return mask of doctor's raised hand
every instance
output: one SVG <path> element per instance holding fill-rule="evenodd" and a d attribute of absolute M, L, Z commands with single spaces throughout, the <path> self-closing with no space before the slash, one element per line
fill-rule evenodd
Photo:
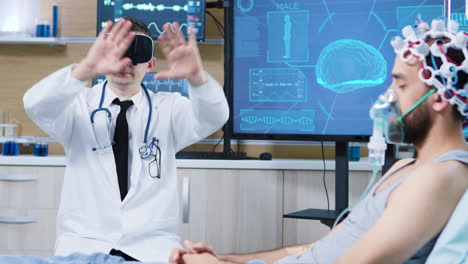
<path fill-rule="evenodd" d="M 101 32 L 83 60 L 72 69 L 71 75 L 79 80 L 85 81 L 97 76 L 115 73 L 119 72 L 122 68 L 131 63 L 130 59 L 123 56 L 135 37 L 135 33 L 131 32 L 132 23 L 129 21 L 121 18 L 115 25 L 110 21 L 108 21 L 106 27 Z"/>
<path fill-rule="evenodd" d="M 168 69 L 160 71 L 155 75 L 154 79 L 187 79 L 194 88 L 202 85 L 208 82 L 205 72 L 204 72 L 201 59 L 197 45 L 196 38 L 193 26 L 192 24 L 189 28 L 189 38 L 187 42 L 179 29 L 179 24 L 176 22 L 172 23 L 167 23 L 163 26 L 165 33 L 158 37 L 159 45 L 162 52 L 167 59 Z"/>

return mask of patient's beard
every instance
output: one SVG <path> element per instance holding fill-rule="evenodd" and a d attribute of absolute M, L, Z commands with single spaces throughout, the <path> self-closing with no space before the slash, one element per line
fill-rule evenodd
<path fill-rule="evenodd" d="M 411 143 L 419 147 L 425 140 L 433 124 L 433 120 L 430 114 L 429 107 L 426 100 L 425 102 L 415 109 L 404 118 L 404 122 L 405 128 L 404 126 L 405 136 L 405 143 Z"/>

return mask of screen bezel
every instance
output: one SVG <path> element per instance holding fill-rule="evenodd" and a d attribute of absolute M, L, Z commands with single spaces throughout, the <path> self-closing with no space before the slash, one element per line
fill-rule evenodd
<path fill-rule="evenodd" d="M 235 27 L 234 20 L 234 7 L 237 0 L 231 0 L 227 11 L 228 13 L 226 20 L 226 36 L 231 36 L 231 38 L 225 40 L 225 61 L 226 65 L 225 78 L 225 88 L 231 114 L 228 122 L 228 126 L 231 138 L 243 140 L 273 140 L 296 141 L 325 141 L 348 142 L 368 142 L 371 135 L 341 135 L 325 134 L 327 135 L 319 134 L 288 134 L 284 133 L 280 134 L 273 134 L 269 133 L 265 134 L 255 133 L 236 133 L 234 129 L 233 111 L 234 103 L 234 37 L 235 39 L 234 31 Z"/>
<path fill-rule="evenodd" d="M 234 33 L 235 25 L 234 20 L 235 18 L 234 13 L 234 9 L 238 0 L 229 0 L 230 4 L 228 6 L 225 29 L 226 27 L 226 36 L 231 36 L 231 38 L 225 40 L 225 70 L 226 68 L 225 77 L 225 91 L 227 96 L 231 115 L 230 116 L 227 127 L 230 133 L 231 138 L 235 139 L 250 140 L 285 140 L 292 141 L 296 140 L 301 141 L 305 141 L 309 140 L 316 141 L 356 142 L 368 142 L 371 135 L 343 135 L 325 134 L 327 135 L 319 134 L 288 134 L 284 133 L 280 134 L 240 133 L 236 133 L 234 127 L 233 113 L 234 101 L 234 42 L 235 35 Z M 449 16 L 451 11 L 447 9 L 447 2 L 451 0 L 444 0 L 444 10 Z"/>

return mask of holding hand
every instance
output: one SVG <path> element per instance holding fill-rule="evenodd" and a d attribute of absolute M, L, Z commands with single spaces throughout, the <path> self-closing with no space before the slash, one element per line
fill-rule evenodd
<path fill-rule="evenodd" d="M 71 75 L 77 79 L 84 81 L 100 75 L 105 75 L 119 72 L 125 66 L 132 63 L 129 58 L 122 58 L 135 37 L 134 33 L 130 31 L 132 24 L 131 22 L 121 18 L 115 25 L 110 21 L 108 21 L 106 26 L 100 33 L 95 43 L 93 44 L 85 58 L 77 65 L 73 69 Z"/>
<path fill-rule="evenodd" d="M 183 256 L 183 263 L 186 264 L 219 264 L 223 263 L 214 256 L 208 253 L 202 253 L 200 254 L 188 254 Z"/>
<path fill-rule="evenodd" d="M 160 35 L 158 39 L 161 50 L 167 59 L 169 69 L 160 71 L 155 75 L 155 79 L 188 79 L 188 80 L 192 86 L 199 86 L 204 84 L 207 82 L 207 78 L 204 72 L 199 52 L 196 41 L 193 25 L 189 26 L 189 39 L 187 42 L 183 35 L 179 30 L 179 24 L 175 22 L 173 23 L 168 23 L 164 25 L 164 34 Z"/>
<path fill-rule="evenodd" d="M 194 243 L 185 239 L 184 244 L 184 249 L 177 248 L 173 249 L 171 256 L 169 258 L 169 263 L 174 264 L 185 263 L 186 258 L 191 258 L 187 255 L 203 254 L 203 257 L 195 258 L 196 259 L 204 259 L 217 260 L 216 255 L 214 252 L 213 248 L 208 245 L 204 243 L 198 242 L 200 243 Z"/>

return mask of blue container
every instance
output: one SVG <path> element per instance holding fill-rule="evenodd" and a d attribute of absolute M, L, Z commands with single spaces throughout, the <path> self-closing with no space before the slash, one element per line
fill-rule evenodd
<path fill-rule="evenodd" d="M 5 143 L 4 141 L 2 148 L 2 152 L 4 156 L 17 156 L 21 153 L 19 153 L 19 148 L 18 144 L 14 141 L 6 141 Z"/>
<path fill-rule="evenodd" d="M 52 8 L 53 8 L 52 13 L 52 37 L 57 37 L 58 35 L 58 5 L 54 4 Z"/>
<path fill-rule="evenodd" d="M 34 36 L 39 37 L 43 37 L 45 33 L 45 25 L 43 24 L 37 24 L 36 27 L 36 35 Z"/>
<path fill-rule="evenodd" d="M 47 21 L 44 22 L 36 25 L 36 37 L 50 37 L 50 26 Z"/>
<path fill-rule="evenodd" d="M 360 146 L 350 146 L 349 149 L 349 161 L 359 161 L 360 159 Z"/>
<path fill-rule="evenodd" d="M 37 143 L 35 144 L 34 145 L 33 152 L 34 156 L 41 156 L 43 157 L 48 156 L 48 144 L 46 143 Z"/>
<path fill-rule="evenodd" d="M 49 24 L 45 24 L 44 27 L 44 33 L 42 37 L 50 37 L 50 26 Z"/>

